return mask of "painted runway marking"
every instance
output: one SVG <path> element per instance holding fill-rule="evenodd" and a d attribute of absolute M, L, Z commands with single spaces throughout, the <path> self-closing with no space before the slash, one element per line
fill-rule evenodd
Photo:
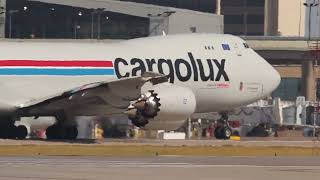
<path fill-rule="evenodd" d="M 279 168 L 300 169 L 304 169 L 310 167 L 312 167 L 320 170 L 320 166 L 286 166 L 256 165 L 238 165 L 228 164 L 224 165 L 206 164 L 188 163 L 180 162 L 182 163 L 174 162 L 153 162 L 156 160 L 150 161 L 114 161 L 92 160 L 79 160 L 73 159 L 75 160 L 53 159 L 0 159 L 0 167 L 22 167 L 31 166 L 29 167 L 36 166 L 36 167 L 43 166 L 50 166 L 73 167 L 99 167 L 103 166 L 112 168 L 113 167 L 119 167 L 142 168 L 166 167 L 171 168 Z"/>

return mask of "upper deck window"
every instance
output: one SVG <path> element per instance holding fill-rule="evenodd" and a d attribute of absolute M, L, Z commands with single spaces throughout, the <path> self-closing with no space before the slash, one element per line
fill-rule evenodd
<path fill-rule="evenodd" d="M 205 50 L 214 50 L 214 46 L 205 46 Z"/>

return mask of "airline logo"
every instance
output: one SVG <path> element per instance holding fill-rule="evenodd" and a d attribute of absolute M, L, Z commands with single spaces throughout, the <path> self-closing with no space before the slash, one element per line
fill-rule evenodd
<path fill-rule="evenodd" d="M 219 60 L 215 59 L 209 59 L 203 60 L 195 58 L 191 52 L 188 52 L 188 59 L 179 58 L 174 60 L 162 58 L 158 59 L 152 58 L 143 59 L 137 58 L 133 58 L 128 61 L 122 58 L 116 58 L 113 65 L 113 62 L 109 60 L 37 60 L 0 60 L 0 75 L 39 76 L 43 75 L 50 76 L 88 76 L 115 75 L 118 79 L 138 76 L 146 72 L 158 72 L 167 75 L 171 83 L 174 83 L 176 79 L 183 82 L 189 81 L 193 77 L 193 81 L 214 81 L 218 82 L 222 81 L 229 82 L 229 77 L 225 68 L 226 66 L 226 60 L 224 59 Z"/>
<path fill-rule="evenodd" d="M 112 61 L 106 61 L 100 60 L 102 61 L 92 60 L 80 60 L 82 61 L 76 60 L 0 60 L 0 75 L 40 75 L 63 76 L 70 76 L 103 75 L 114 75 L 113 65 Z"/>
<path fill-rule="evenodd" d="M 208 59 L 204 60 L 195 58 L 191 52 L 188 52 L 188 60 L 182 58 L 174 59 L 176 60 L 161 58 L 158 59 L 152 58 L 143 59 L 139 58 L 132 58 L 131 60 L 127 60 L 122 58 L 116 58 L 114 63 L 115 69 L 115 74 L 119 79 L 133 76 L 137 76 L 146 72 L 158 72 L 165 75 L 169 78 L 169 82 L 174 83 L 176 79 L 182 82 L 188 81 L 193 78 L 194 81 L 215 81 L 217 82 L 222 81 L 229 82 L 230 80 L 227 72 L 225 68 L 227 63 L 225 59 L 218 60 L 216 59 Z M 128 71 L 122 70 L 124 67 L 133 67 L 131 68 L 125 68 Z M 129 72 L 128 69 L 132 69 Z M 164 70 L 167 69 L 167 72 Z"/>

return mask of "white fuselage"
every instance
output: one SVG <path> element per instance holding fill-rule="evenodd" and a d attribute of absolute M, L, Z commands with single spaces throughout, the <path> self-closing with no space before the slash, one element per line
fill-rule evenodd
<path fill-rule="evenodd" d="M 208 112 L 224 110 L 250 103 L 267 96 L 279 85 L 280 77 L 276 70 L 250 48 L 246 48 L 243 39 L 229 35 L 202 34 L 198 35 L 180 35 L 159 37 L 143 38 L 117 43 L 96 43 L 22 42 L 10 42 L 6 41 L 0 42 L 1 51 L 0 56 L 0 61 L 15 61 L 23 64 L 7 67 L 4 62 L 0 68 L 0 109 L 4 112 L 43 98 L 94 82 L 109 82 L 141 75 L 141 73 L 151 71 L 168 75 L 169 81 L 177 85 L 189 88 L 195 93 L 197 103 L 196 112 Z M 46 67 L 47 66 L 24 67 L 23 62 L 30 60 L 43 61 L 111 61 L 113 67 Z M 64 69 L 71 69 L 78 69 L 65 73 Z M 82 68 L 84 73 L 89 69 L 88 74 L 79 72 Z"/>

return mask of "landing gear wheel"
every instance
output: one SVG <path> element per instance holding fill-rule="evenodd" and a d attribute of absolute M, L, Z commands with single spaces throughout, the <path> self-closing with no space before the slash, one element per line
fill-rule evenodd
<path fill-rule="evenodd" d="M 227 127 L 220 126 L 216 128 L 214 132 L 214 134 L 217 140 L 218 139 L 230 139 L 231 135 L 232 135 L 232 131 L 231 128 L 226 126 Z"/>
<path fill-rule="evenodd" d="M 66 135 L 65 138 L 70 140 L 74 140 L 76 139 L 78 135 L 78 131 L 77 127 L 73 126 L 69 127 L 64 128 L 66 129 L 65 131 Z"/>
<path fill-rule="evenodd" d="M 214 131 L 214 136 L 215 134 L 216 139 L 223 139 L 223 131 L 222 133 L 223 127 L 219 126 L 220 127 L 216 127 Z"/>
<path fill-rule="evenodd" d="M 26 138 L 28 134 L 28 131 L 26 127 L 22 125 L 19 125 L 19 126 L 15 128 L 16 130 L 15 129 L 16 134 L 15 132 L 17 139 L 20 139 L 21 140 Z"/>
<path fill-rule="evenodd" d="M 11 124 L 4 124 L 0 125 L 0 138 L 7 139 L 25 139 L 27 137 L 28 133 L 28 131 L 26 127 L 22 125 L 19 125 L 17 128 L 15 125 Z"/>
<path fill-rule="evenodd" d="M 232 130 L 229 126 L 228 121 L 228 112 L 222 112 L 220 113 L 221 117 L 217 122 L 217 125 L 215 129 L 214 134 L 217 140 L 218 139 L 230 139 L 230 138 L 232 135 Z"/>
<path fill-rule="evenodd" d="M 6 129 L 5 134 L 6 138 L 11 139 L 16 139 L 17 129 L 18 128 L 14 125 L 8 125 L 10 126 Z"/>
<path fill-rule="evenodd" d="M 46 133 L 47 139 L 51 140 L 55 139 L 56 140 L 60 140 L 64 139 L 73 140 L 77 138 L 78 134 L 78 130 L 76 126 L 64 126 L 55 124 L 47 128 Z"/>
<path fill-rule="evenodd" d="M 46 135 L 47 139 L 52 140 L 53 139 L 57 139 L 57 132 L 56 134 L 57 125 L 51 125 L 53 126 L 49 126 L 46 130 Z"/>
<path fill-rule="evenodd" d="M 51 140 L 56 139 L 54 140 L 63 139 L 65 135 L 65 131 L 63 127 L 59 125 L 55 124 L 53 125 L 48 127 L 46 131 L 46 133 L 47 139 Z"/>
<path fill-rule="evenodd" d="M 232 135 L 232 131 L 231 128 L 227 127 L 224 127 L 223 130 L 223 134 L 225 139 L 230 139 L 231 135 Z"/>

